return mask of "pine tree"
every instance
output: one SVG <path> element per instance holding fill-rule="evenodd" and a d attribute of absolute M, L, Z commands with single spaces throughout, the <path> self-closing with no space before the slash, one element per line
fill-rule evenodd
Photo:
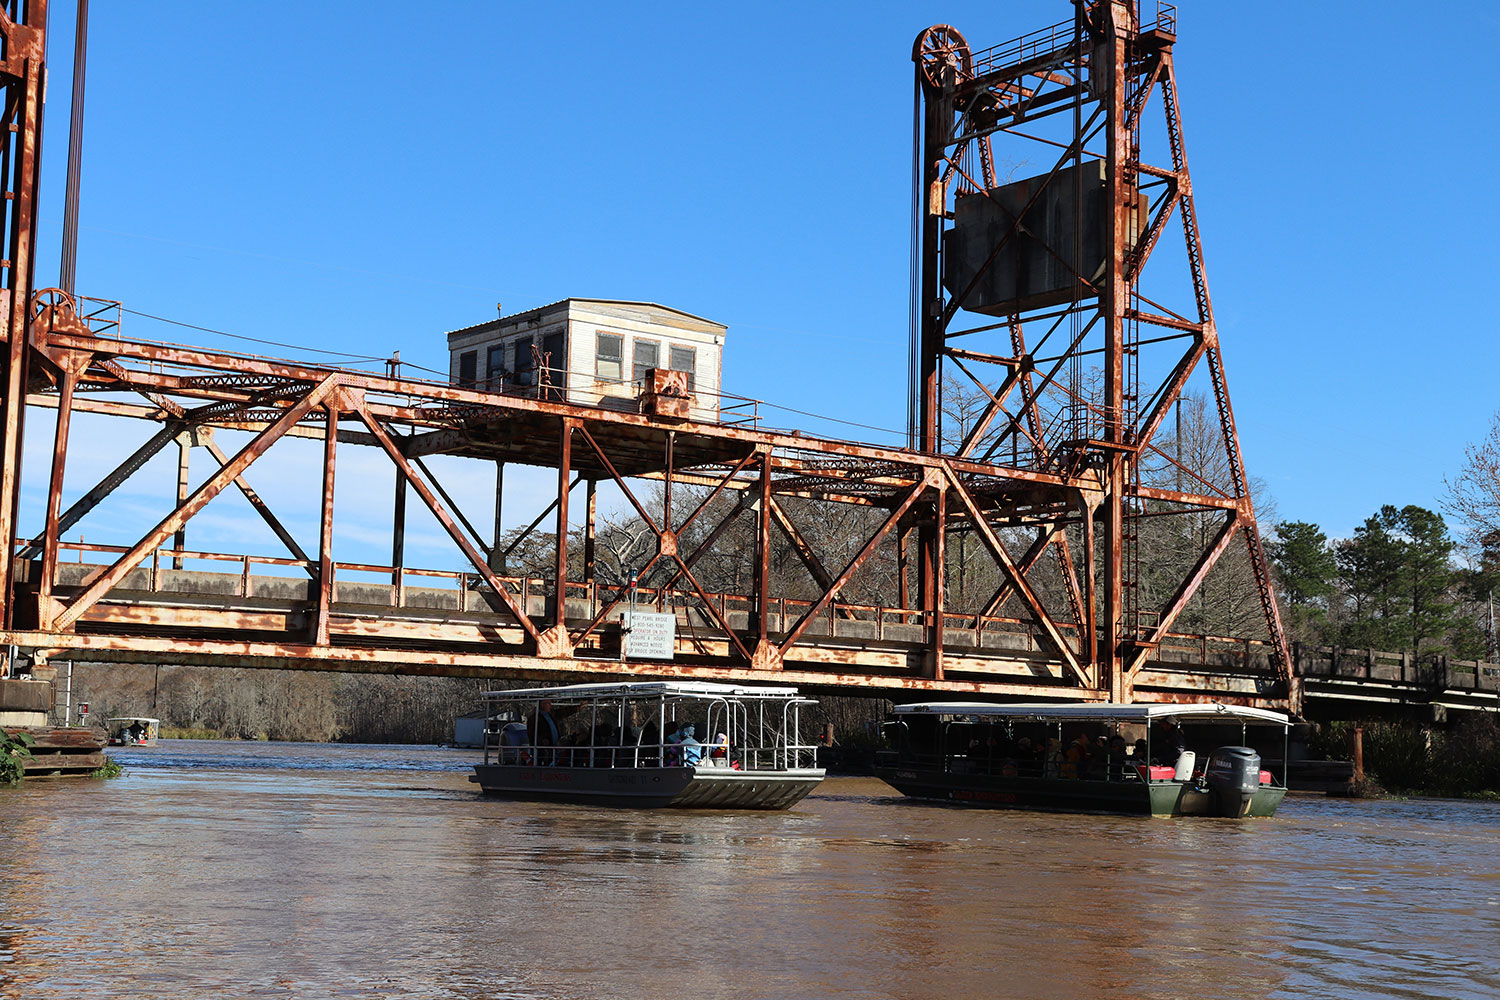
<path fill-rule="evenodd" d="M 1332 593 L 1339 569 L 1325 533 L 1315 524 L 1304 522 L 1282 522 L 1276 526 L 1276 539 L 1267 545 L 1268 553 L 1277 570 L 1282 594 L 1291 606 L 1301 608 L 1312 606 Z"/>
<path fill-rule="evenodd" d="M 1336 559 L 1350 614 L 1339 634 L 1342 645 L 1421 653 L 1424 644 L 1445 636 L 1453 622 L 1451 590 L 1456 575 L 1450 560 L 1454 546 L 1440 515 L 1412 504 L 1399 509 L 1388 504 L 1356 530 L 1354 537 L 1339 544 Z"/>

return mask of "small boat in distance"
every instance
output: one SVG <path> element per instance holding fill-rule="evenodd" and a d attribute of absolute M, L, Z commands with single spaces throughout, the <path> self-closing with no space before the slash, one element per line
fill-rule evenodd
<path fill-rule="evenodd" d="M 1261 767 L 1262 750 L 1285 762 L 1290 719 L 1283 713 L 1221 704 L 999 704 L 935 702 L 897 706 L 883 733 L 885 747 L 876 753 L 876 774 L 905 795 L 979 806 L 1172 816 L 1273 816 L 1286 793 L 1285 774 L 1275 775 Z"/>
<path fill-rule="evenodd" d="M 801 709 L 816 704 L 789 687 L 751 687 L 717 683 L 684 681 L 581 684 L 486 693 L 485 757 L 471 778 L 486 794 L 649 808 L 784 809 L 803 799 L 826 774 L 817 765 L 817 746 L 801 742 Z"/>
<path fill-rule="evenodd" d="M 106 720 L 106 727 L 109 734 L 108 744 L 114 746 L 126 746 L 147 747 L 156 746 L 159 735 L 159 719 L 144 717 L 117 717 Z"/>

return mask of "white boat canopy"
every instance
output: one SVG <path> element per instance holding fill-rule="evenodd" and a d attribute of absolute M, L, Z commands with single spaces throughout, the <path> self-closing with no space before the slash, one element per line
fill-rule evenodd
<path fill-rule="evenodd" d="M 148 717 L 116 717 L 107 719 L 107 723 L 129 723 L 140 722 L 155 725 L 159 724 L 159 719 Z"/>
<path fill-rule="evenodd" d="M 598 683 L 485 692 L 483 696 L 487 700 L 510 701 L 586 701 L 605 699 L 674 697 L 774 699 L 799 699 L 797 689 L 792 687 L 746 686 L 711 682 L 689 681 L 656 682 Z"/>
<path fill-rule="evenodd" d="M 1292 720 L 1284 713 L 1262 709 L 1216 703 L 1198 704 L 1043 703 L 1023 704 L 999 704 L 960 702 L 927 702 L 895 706 L 894 713 L 899 714 L 978 716 L 1024 719 L 1072 721 L 1106 721 L 1148 723 L 1155 720 L 1204 721 L 1219 720 L 1274 724 L 1290 727 Z"/>

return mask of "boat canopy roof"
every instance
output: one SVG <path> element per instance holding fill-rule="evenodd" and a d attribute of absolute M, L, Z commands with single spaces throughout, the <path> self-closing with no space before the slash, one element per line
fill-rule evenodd
<path fill-rule="evenodd" d="M 126 722 L 140 722 L 152 724 L 158 724 L 160 719 L 148 717 L 114 717 L 107 720 L 108 723 Z"/>
<path fill-rule="evenodd" d="M 975 716 L 1076 721 L 1103 721 L 1148 722 L 1167 718 L 1183 721 L 1229 720 L 1290 726 L 1291 720 L 1284 712 L 1216 703 L 1196 704 L 1044 703 L 1020 704 L 999 704 L 964 702 L 926 702 L 895 706 L 894 713 L 902 714 Z"/>
<path fill-rule="evenodd" d="M 596 683 L 485 692 L 484 699 L 504 701 L 590 701 L 598 699 L 677 697 L 763 699 L 798 699 L 797 689 L 792 687 L 749 686 L 699 681 L 671 681 L 661 682 Z"/>

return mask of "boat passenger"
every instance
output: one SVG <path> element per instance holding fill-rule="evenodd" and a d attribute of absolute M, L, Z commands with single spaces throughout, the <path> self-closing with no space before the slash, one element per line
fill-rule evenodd
<path fill-rule="evenodd" d="M 1042 769 L 1043 777 L 1050 778 L 1055 778 L 1060 775 L 1062 766 L 1062 757 L 1061 742 L 1058 737 L 1048 737 L 1046 743 L 1046 748 L 1043 754 Z"/>
<path fill-rule="evenodd" d="M 559 743 L 559 729 L 551 713 L 552 707 L 551 701 L 545 699 L 539 702 L 535 717 L 535 722 L 530 728 L 529 734 L 531 743 L 535 749 L 538 764 L 551 765 L 556 763 L 556 753 L 555 749 L 544 752 L 541 747 L 557 747 Z"/>
<path fill-rule="evenodd" d="M 648 720 L 646 724 L 640 731 L 638 744 L 641 749 L 640 764 L 644 766 L 656 766 L 660 760 L 660 736 L 657 724 L 654 720 Z"/>
<path fill-rule="evenodd" d="M 695 766 L 703 756 L 703 744 L 695 739 L 695 725 L 687 724 L 681 728 L 679 744 L 681 746 L 682 762 L 685 766 Z"/>
<path fill-rule="evenodd" d="M 1090 738 L 1086 732 L 1080 732 L 1064 751 L 1059 775 L 1064 778 L 1080 778 L 1084 776 L 1087 765 L 1092 757 L 1092 751 Z"/>
<path fill-rule="evenodd" d="M 1178 758 L 1187 748 L 1187 742 L 1178 721 L 1173 718 L 1164 718 L 1161 722 L 1153 726 L 1152 740 L 1161 756 L 1160 763 L 1174 766 Z"/>
<path fill-rule="evenodd" d="M 1036 752 L 1031 739 L 1023 736 L 1015 742 L 1015 765 L 1017 774 L 1035 775 L 1038 771 Z"/>
<path fill-rule="evenodd" d="M 664 738 L 663 766 L 673 767 L 681 765 L 681 752 L 678 746 L 680 742 L 682 724 L 673 722 Z"/>
<path fill-rule="evenodd" d="M 1123 780 L 1126 775 L 1128 768 L 1126 744 L 1123 736 L 1117 733 L 1109 739 L 1107 754 L 1107 762 L 1108 766 L 1107 775 L 1108 780 L 1115 781 Z"/>
<path fill-rule="evenodd" d="M 729 744 L 727 733 L 721 732 L 716 736 L 709 755 L 710 761 L 716 763 L 724 761 L 728 754 Z"/>

